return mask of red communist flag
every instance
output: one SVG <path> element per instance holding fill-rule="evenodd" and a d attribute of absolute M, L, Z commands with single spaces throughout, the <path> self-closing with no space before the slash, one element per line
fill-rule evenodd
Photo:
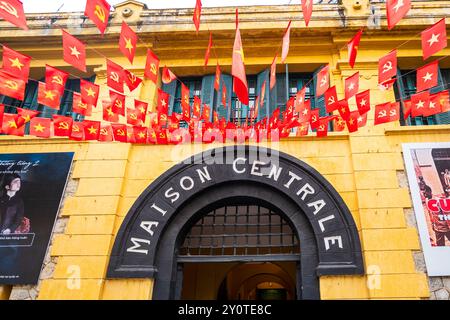
<path fill-rule="evenodd" d="M 57 92 L 60 96 L 62 96 L 64 92 L 66 82 L 70 75 L 66 72 L 53 67 L 48 65 L 46 65 L 45 77 L 46 87 L 47 90 L 53 90 Z"/>
<path fill-rule="evenodd" d="M 403 103 L 403 108 L 404 120 L 408 120 L 407 119 L 411 114 L 412 108 L 412 104 L 410 99 L 408 100 L 404 100 Z"/>
<path fill-rule="evenodd" d="M 354 96 L 358 91 L 359 89 L 359 71 L 357 72 L 351 76 L 345 79 L 345 99 L 347 99 L 347 100 Z"/>
<path fill-rule="evenodd" d="M 207 67 L 209 59 L 212 46 L 212 33 L 210 32 L 209 40 L 207 49 L 205 53 L 205 56 L 204 67 Z"/>
<path fill-rule="evenodd" d="M 73 118 L 72 117 L 56 115 L 53 115 L 53 120 L 54 136 L 69 136 L 71 131 L 73 122 Z"/>
<path fill-rule="evenodd" d="M 218 92 L 220 88 L 221 72 L 219 64 L 217 63 L 216 67 L 215 80 L 214 85 L 214 89 Z"/>
<path fill-rule="evenodd" d="M 153 83 L 157 84 L 159 65 L 160 60 L 159 59 L 149 48 L 147 52 L 146 64 L 145 68 L 144 73 L 145 78 L 150 79 Z"/>
<path fill-rule="evenodd" d="M 389 80 L 388 80 L 380 84 L 379 85 L 379 89 L 382 91 L 386 91 L 392 89 L 395 82 L 396 82 L 396 78 L 393 79 Z"/>
<path fill-rule="evenodd" d="M 157 110 L 158 114 L 159 124 L 163 124 L 167 121 L 168 109 L 169 98 L 170 98 L 168 93 L 164 92 L 162 89 L 158 89 L 158 95 Z"/>
<path fill-rule="evenodd" d="M 301 0 L 302 9 L 303 15 L 305 22 L 306 26 L 308 26 L 310 19 L 312 15 L 313 7 L 313 0 Z"/>
<path fill-rule="evenodd" d="M 109 16 L 110 10 L 110 6 L 107 1 L 103 0 L 87 0 L 84 14 L 94 23 L 102 34 L 104 34 L 106 28 L 108 23 Z"/>
<path fill-rule="evenodd" d="M 136 143 L 142 144 L 146 144 L 147 142 L 148 129 L 145 127 L 137 126 L 133 126 L 133 132 L 134 138 Z"/>
<path fill-rule="evenodd" d="M 328 125 L 330 121 L 334 120 L 337 116 L 327 116 L 325 117 L 321 117 L 318 122 L 318 125 L 316 129 L 316 133 L 317 137 L 323 137 L 327 136 L 328 130 L 329 125 Z"/>
<path fill-rule="evenodd" d="M 101 124 L 98 140 L 104 142 L 109 142 L 113 141 L 113 135 L 112 128 L 110 124 Z"/>
<path fill-rule="evenodd" d="M 46 84 L 42 82 L 39 82 L 38 89 L 38 98 L 37 100 L 39 104 L 42 104 L 49 107 L 54 109 L 59 110 L 60 102 L 61 95 L 55 90 L 46 89 Z"/>
<path fill-rule="evenodd" d="M 341 117 L 346 121 L 349 121 L 350 111 L 347 99 L 343 99 L 338 102 L 339 107 L 338 110 L 338 111 Z"/>
<path fill-rule="evenodd" d="M 168 84 L 172 82 L 173 80 L 177 79 L 176 75 L 168 68 L 165 65 L 162 71 L 162 81 L 164 84 Z"/>
<path fill-rule="evenodd" d="M 84 104 L 85 103 L 91 105 L 95 107 L 97 104 L 98 99 L 99 95 L 99 86 L 93 83 L 83 79 L 80 79 L 80 90 L 81 98 Z"/>
<path fill-rule="evenodd" d="M 74 67 L 86 73 L 86 58 L 85 45 L 80 41 L 76 38 L 63 30 L 62 32 L 63 38 L 63 57 L 64 61 L 70 64 Z"/>
<path fill-rule="evenodd" d="M 111 124 L 113 135 L 115 141 L 124 142 L 126 143 L 128 141 L 127 136 L 127 126 L 124 124 Z"/>
<path fill-rule="evenodd" d="M 386 103 L 380 104 L 375 106 L 375 116 L 374 125 L 376 125 L 389 122 L 398 121 L 399 119 L 399 103 L 394 103 L 388 102 Z"/>
<path fill-rule="evenodd" d="M 244 59 L 244 54 L 241 39 L 240 31 L 238 25 L 238 11 L 236 8 L 236 31 L 234 44 L 233 48 L 232 63 L 232 75 L 234 79 L 233 84 L 233 90 L 236 94 L 238 98 L 244 105 L 248 105 L 249 103 L 248 88 L 245 70 Z"/>
<path fill-rule="evenodd" d="M 199 119 L 201 114 L 200 115 L 201 100 L 198 96 L 194 96 L 193 112 L 192 116 L 197 119 Z"/>
<path fill-rule="evenodd" d="M 309 121 L 312 129 L 317 129 L 320 123 L 319 119 L 320 117 L 319 112 L 321 111 L 318 109 L 313 109 L 315 110 L 311 110 L 310 119 Z"/>
<path fill-rule="evenodd" d="M 107 86 L 121 93 L 123 93 L 124 79 L 124 69 L 119 65 L 115 63 L 108 59 L 106 59 L 107 65 Z"/>
<path fill-rule="evenodd" d="M 2 128 L 2 132 L 8 135 L 24 136 L 24 132 L 25 126 L 21 126 L 19 127 L 16 122 L 17 122 L 18 116 L 19 115 L 15 114 L 4 113 L 3 115 Z"/>
<path fill-rule="evenodd" d="M 110 101 L 103 100 L 102 102 L 103 112 L 103 120 L 110 122 L 119 122 L 119 115 L 112 110 L 112 105 Z"/>
<path fill-rule="evenodd" d="M 349 118 L 346 122 L 348 130 L 350 133 L 358 131 L 359 126 L 358 125 L 358 119 L 360 116 L 358 110 L 357 110 L 350 112 Z"/>
<path fill-rule="evenodd" d="M 304 102 L 298 111 L 298 116 L 299 122 L 303 123 L 305 122 L 309 122 L 311 118 L 311 100 L 308 100 Z"/>
<path fill-rule="evenodd" d="M 266 87 L 266 80 L 264 80 L 261 88 L 261 92 L 260 97 L 261 95 L 260 102 L 260 110 L 261 108 L 261 111 L 264 106 L 265 101 Z"/>
<path fill-rule="evenodd" d="M 272 62 L 270 70 L 270 81 L 269 85 L 271 91 L 272 90 L 276 83 L 276 61 L 278 56 L 276 54 Z"/>
<path fill-rule="evenodd" d="M 24 80 L 12 77 L 11 75 L 0 71 L 0 94 L 5 95 L 12 98 L 20 100 L 24 100 L 25 88 L 25 82 Z"/>
<path fill-rule="evenodd" d="M 211 109 L 209 105 L 205 104 L 203 106 L 202 115 L 202 119 L 209 122 L 210 120 L 210 113 Z"/>
<path fill-rule="evenodd" d="M 431 95 L 430 94 L 429 101 L 427 108 L 424 110 L 423 115 L 425 117 L 431 116 L 442 112 L 441 107 L 440 101 L 440 97 L 439 93 Z"/>
<path fill-rule="evenodd" d="M 111 104 L 112 111 L 117 114 L 124 116 L 125 116 L 125 95 L 120 94 L 111 90 L 109 92 Z"/>
<path fill-rule="evenodd" d="M 188 102 L 188 104 L 182 103 L 182 119 L 186 121 L 190 121 L 190 106 Z"/>
<path fill-rule="evenodd" d="M 128 70 L 124 69 L 124 80 L 127 87 L 129 88 L 130 92 L 134 91 L 142 82 L 143 80 Z"/>
<path fill-rule="evenodd" d="M 361 36 L 363 31 L 361 30 L 359 30 L 355 36 L 349 41 L 347 45 L 348 49 L 348 57 L 349 65 L 352 67 L 350 68 L 354 68 L 355 63 L 358 50 Z"/>
<path fill-rule="evenodd" d="M 390 30 L 407 14 L 411 7 L 411 0 L 387 0 L 386 5 L 386 10 L 388 26 L 388 30 Z"/>
<path fill-rule="evenodd" d="M 0 104 L 0 134 L 1 132 L 1 125 L 3 121 L 4 107 L 6 107 L 2 104 Z"/>
<path fill-rule="evenodd" d="M 139 111 L 134 109 L 135 108 L 127 108 L 126 114 L 127 124 L 134 125 L 140 125 L 142 124 L 139 118 Z"/>
<path fill-rule="evenodd" d="M 143 122 L 141 123 L 145 123 L 148 107 L 148 103 L 141 101 L 135 99 L 134 102 L 135 111 L 136 109 L 138 112 L 139 119 Z"/>
<path fill-rule="evenodd" d="M 358 110 L 360 115 L 366 114 L 370 109 L 370 90 L 367 90 L 356 94 L 355 98 Z"/>
<path fill-rule="evenodd" d="M 417 92 L 420 92 L 428 89 L 432 87 L 437 86 L 438 82 L 438 61 L 433 61 L 433 62 L 422 67 L 417 69 L 416 78 L 417 88 Z"/>
<path fill-rule="evenodd" d="M 438 22 L 426 30 L 422 31 L 421 36 L 422 43 L 423 59 L 425 60 L 429 57 L 443 49 L 447 47 L 447 37 L 446 30 L 445 17 Z"/>
<path fill-rule="evenodd" d="M 97 121 L 84 120 L 82 123 L 83 128 L 84 132 L 84 140 L 98 140 L 100 131 L 100 123 L 101 122 Z"/>
<path fill-rule="evenodd" d="M 300 112 L 305 102 L 306 88 L 307 87 L 303 87 L 301 90 L 296 93 L 296 96 L 294 102 L 294 108 L 295 112 Z"/>
<path fill-rule="evenodd" d="M 134 58 L 136 49 L 137 41 L 138 39 L 136 34 L 128 25 L 125 21 L 122 21 L 121 31 L 119 41 L 119 48 L 122 53 L 129 61 L 132 65 Z"/>
<path fill-rule="evenodd" d="M 31 57 L 22 54 L 7 47 L 8 46 L 3 46 L 3 65 L 2 69 L 3 71 L 12 75 L 17 78 L 21 79 L 27 83 L 28 79 L 30 68 Z"/>
<path fill-rule="evenodd" d="M 226 85 L 223 84 L 222 87 L 222 94 L 221 101 L 224 108 L 227 108 L 227 92 Z"/>
<path fill-rule="evenodd" d="M 82 122 L 73 121 L 70 134 L 69 137 L 69 139 L 73 140 L 80 141 L 84 140 L 84 128 Z"/>
<path fill-rule="evenodd" d="M 22 2 L 18 0 L 4 0 L 0 2 L 0 17 L 20 28 L 25 29 L 23 30 L 28 30 Z"/>
<path fill-rule="evenodd" d="M 427 109 L 429 104 L 429 91 L 425 91 L 411 96 L 411 117 L 415 117 L 423 115 L 425 109 Z"/>
<path fill-rule="evenodd" d="M 329 113 L 333 112 L 333 111 L 338 109 L 339 105 L 338 104 L 338 99 L 336 90 L 336 86 L 332 86 L 334 87 L 330 87 L 325 93 L 325 99 L 326 111 Z"/>
<path fill-rule="evenodd" d="M 84 116 L 90 116 L 92 112 L 92 106 L 87 104 L 82 101 L 81 96 L 79 93 L 75 92 L 73 92 L 73 100 L 72 111 L 76 113 L 78 113 Z"/>
<path fill-rule="evenodd" d="M 389 80 L 396 75 L 397 69 L 397 52 L 398 51 L 395 50 L 391 51 L 391 52 L 379 59 L 378 68 L 378 83 L 380 84 L 385 82 Z"/>
<path fill-rule="evenodd" d="M 193 15 L 193 22 L 195 26 L 196 30 L 197 34 L 198 33 L 200 25 L 200 21 L 202 5 L 201 0 L 196 0 L 196 4 Z"/>
<path fill-rule="evenodd" d="M 286 59 L 288 55 L 290 43 L 290 36 L 291 20 L 290 20 L 286 29 L 283 37 L 282 50 L 281 59 L 281 63 L 285 63 Z"/>
<path fill-rule="evenodd" d="M 51 133 L 51 119 L 49 118 L 39 118 L 37 117 L 30 120 L 30 135 L 33 135 L 37 137 L 48 138 L 50 137 Z"/>
<path fill-rule="evenodd" d="M 325 92 L 329 87 L 329 66 L 328 64 L 320 70 L 317 74 L 316 89 L 316 97 L 318 97 L 324 94 Z"/>
<path fill-rule="evenodd" d="M 30 122 L 30 120 L 36 117 L 40 112 L 38 111 L 31 110 L 20 108 L 18 106 L 17 111 L 18 117 L 16 121 L 18 127 L 20 127 L 25 124 L 29 122 Z"/>
<path fill-rule="evenodd" d="M 341 118 L 343 117 L 338 116 L 338 117 L 334 119 L 333 123 L 334 125 L 333 127 L 334 131 L 340 132 L 344 130 L 346 126 L 346 122 Z"/>

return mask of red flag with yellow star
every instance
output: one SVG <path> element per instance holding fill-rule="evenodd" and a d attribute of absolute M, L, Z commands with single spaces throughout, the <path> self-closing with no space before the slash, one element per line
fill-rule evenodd
<path fill-rule="evenodd" d="M 73 118 L 71 117 L 64 116 L 58 115 L 53 115 L 53 120 L 54 136 L 69 136 L 71 131 L 73 122 Z"/>
<path fill-rule="evenodd" d="M 347 99 L 347 100 L 354 96 L 358 91 L 359 89 L 359 71 L 358 71 L 351 76 L 345 79 L 345 99 Z"/>
<path fill-rule="evenodd" d="M 85 45 L 79 40 L 67 32 L 62 30 L 63 53 L 63 57 L 64 61 L 68 63 L 77 69 L 86 72 L 86 58 Z"/>
<path fill-rule="evenodd" d="M 119 116 L 117 113 L 113 112 L 112 108 L 111 101 L 102 100 L 103 116 L 103 120 L 110 122 L 119 122 Z"/>
<path fill-rule="evenodd" d="M 142 144 L 146 144 L 147 142 L 147 138 L 148 130 L 146 127 L 134 126 L 133 127 L 133 132 L 135 143 Z"/>
<path fill-rule="evenodd" d="M 193 18 L 193 23 L 194 23 L 197 34 L 198 34 L 199 29 L 200 25 L 200 20 L 201 14 L 202 4 L 201 0 L 196 0 L 196 5 L 194 9 Z"/>
<path fill-rule="evenodd" d="M 214 89 L 218 92 L 219 92 L 221 76 L 221 72 L 219 64 L 217 62 L 216 66 L 215 79 L 214 85 Z"/>
<path fill-rule="evenodd" d="M 96 107 L 99 95 L 99 86 L 93 83 L 83 79 L 80 79 L 80 92 L 82 101 L 87 104 Z"/>
<path fill-rule="evenodd" d="M 202 119 L 208 122 L 210 121 L 210 113 L 211 109 L 209 105 L 205 104 L 203 106 L 202 115 Z"/>
<path fill-rule="evenodd" d="M 425 60 L 434 54 L 438 52 L 447 47 L 447 41 L 446 26 L 445 17 L 435 24 L 425 30 L 421 32 L 421 37 L 423 56 L 423 60 Z"/>
<path fill-rule="evenodd" d="M 147 52 L 146 65 L 144 71 L 144 76 L 155 84 L 157 84 L 159 67 L 160 60 L 159 59 L 149 48 Z"/>
<path fill-rule="evenodd" d="M 302 124 L 301 122 L 297 129 L 297 136 L 304 136 L 308 134 L 309 124 L 309 122 L 303 122 Z"/>
<path fill-rule="evenodd" d="M 345 122 L 342 118 L 343 117 L 337 116 L 333 121 L 333 130 L 336 132 L 340 132 L 344 131 L 346 127 L 346 123 Z"/>
<path fill-rule="evenodd" d="M 407 14 L 411 7 L 411 0 L 387 0 L 386 3 L 386 13 L 388 25 L 388 30 L 390 30 Z"/>
<path fill-rule="evenodd" d="M 348 130 L 350 133 L 358 131 L 359 126 L 358 125 L 358 119 L 360 115 L 358 110 L 356 110 L 350 112 L 348 120 L 346 121 Z"/>
<path fill-rule="evenodd" d="M 124 69 L 124 78 L 126 86 L 129 88 L 130 92 L 134 91 L 142 82 L 143 80 L 128 70 Z"/>
<path fill-rule="evenodd" d="M 17 111 L 18 117 L 16 121 L 18 127 L 20 127 L 29 122 L 30 122 L 30 120 L 36 117 L 40 112 L 38 111 L 20 108 L 18 106 Z"/>
<path fill-rule="evenodd" d="M 233 90 L 236 94 L 239 100 L 245 105 L 249 105 L 248 88 L 246 76 L 244 61 L 244 55 L 241 38 L 240 31 L 238 25 L 238 11 L 236 8 L 236 32 L 234 44 L 233 48 L 232 61 L 232 75 L 234 80 L 233 83 Z"/>
<path fill-rule="evenodd" d="M 201 115 L 201 100 L 198 96 L 194 96 L 193 112 L 192 116 L 197 119 L 199 119 Z"/>
<path fill-rule="evenodd" d="M 97 27 L 103 35 L 108 24 L 110 10 L 110 6 L 107 1 L 103 0 L 87 0 L 84 15 L 88 17 Z"/>
<path fill-rule="evenodd" d="M 210 35 L 207 49 L 205 53 L 205 56 L 204 67 L 207 67 L 209 60 L 211 50 L 212 46 L 212 34 L 210 31 Z"/>
<path fill-rule="evenodd" d="M 31 57 L 22 54 L 18 52 L 13 50 L 6 46 L 3 46 L 3 64 L 2 71 L 10 74 L 17 78 L 21 79 L 27 83 L 29 75 L 30 67 Z"/>
<path fill-rule="evenodd" d="M 276 54 L 272 62 L 270 70 L 270 80 L 269 84 L 270 90 L 272 90 L 276 83 L 276 62 L 278 55 Z"/>
<path fill-rule="evenodd" d="M 131 29 L 125 21 L 122 21 L 121 31 L 119 41 L 119 48 L 122 53 L 129 61 L 132 65 L 134 58 L 136 49 L 137 41 L 137 36 L 135 32 Z"/>
<path fill-rule="evenodd" d="M 324 94 L 325 92 L 329 87 L 329 82 L 330 78 L 329 73 L 329 66 L 328 64 L 320 70 L 317 74 L 316 89 L 316 94 L 315 92 L 316 97 L 318 97 Z"/>
<path fill-rule="evenodd" d="M 98 140 L 100 131 L 100 123 L 101 122 L 97 121 L 84 120 L 82 123 L 84 131 L 84 140 Z"/>
<path fill-rule="evenodd" d="M 37 117 L 30 120 L 30 135 L 43 138 L 49 138 L 51 134 L 51 123 L 52 123 L 50 118 L 41 118 Z"/>
<path fill-rule="evenodd" d="M 49 107 L 53 109 L 59 110 L 61 96 L 59 94 L 56 90 L 52 90 L 46 89 L 46 84 L 42 82 L 39 82 L 38 87 L 38 98 L 37 100 L 39 104 L 42 104 Z"/>
<path fill-rule="evenodd" d="M 361 115 L 366 114 L 370 109 L 370 89 L 368 90 L 366 90 L 357 94 L 356 94 L 355 98 L 358 110 L 360 114 Z"/>
<path fill-rule="evenodd" d="M 24 11 L 22 2 L 19 0 L 4 0 L 0 2 L 0 17 L 20 28 L 26 30 L 28 30 L 26 19 Z"/>
<path fill-rule="evenodd" d="M 289 50 L 290 42 L 290 36 L 291 20 L 290 20 L 286 29 L 283 37 L 282 50 L 281 59 L 281 63 L 285 63 Z"/>
<path fill-rule="evenodd" d="M 14 77 L 7 73 L 0 71 L 0 93 L 1 95 L 5 95 L 12 98 L 20 100 L 24 100 L 25 88 L 25 81 L 21 79 L 17 78 Z"/>
<path fill-rule="evenodd" d="M 416 76 L 417 92 L 420 92 L 431 88 L 438 85 L 438 62 L 437 60 L 417 69 Z"/>
<path fill-rule="evenodd" d="M 348 47 L 348 55 L 349 65 L 352 67 L 350 68 L 354 68 L 355 63 L 359 46 L 360 41 L 363 30 L 359 30 L 355 36 L 349 41 L 347 45 Z"/>
<path fill-rule="evenodd" d="M 148 106 L 148 103 L 134 99 L 134 106 L 136 111 L 137 109 L 138 113 L 138 118 L 143 122 L 141 123 L 145 123 Z"/>
<path fill-rule="evenodd" d="M 338 111 L 341 117 L 346 121 L 349 121 L 350 111 L 347 99 L 343 99 L 338 102 L 339 108 L 338 106 Z"/>
<path fill-rule="evenodd" d="M 17 121 L 19 116 L 16 114 L 3 113 L 2 130 L 2 132 L 8 135 L 24 136 L 24 132 L 25 126 L 20 126 L 20 128 L 17 124 Z"/>

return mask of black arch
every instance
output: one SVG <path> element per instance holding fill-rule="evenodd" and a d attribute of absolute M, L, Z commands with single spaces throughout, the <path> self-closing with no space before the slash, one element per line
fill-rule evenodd
<path fill-rule="evenodd" d="M 335 189 L 314 169 L 303 162 L 284 153 L 269 149 L 251 146 L 233 146 L 214 149 L 198 154 L 175 166 L 163 174 L 143 192 L 129 211 L 117 235 L 110 260 L 108 271 L 108 278 L 155 278 L 154 299 L 172 299 L 175 291 L 176 251 L 184 235 L 202 214 L 206 214 L 212 208 L 230 201 L 256 200 L 280 213 L 290 223 L 300 240 L 302 283 L 301 297 L 308 299 L 319 299 L 318 275 L 363 274 L 363 269 L 361 248 L 356 226 L 349 210 Z M 308 183 L 317 191 L 309 200 L 325 199 L 327 204 L 323 211 L 317 213 L 296 195 L 296 190 L 287 187 L 279 181 L 288 181 L 290 171 L 301 176 L 301 184 Z M 267 163 L 275 164 L 282 168 L 278 181 L 250 174 L 252 159 Z M 170 187 L 177 191 L 177 181 L 186 176 L 197 177 L 198 183 L 188 192 L 181 193 L 174 204 L 164 194 Z M 246 169 L 245 173 L 236 175 L 227 159 L 248 158 L 247 164 L 240 163 L 240 169 Z M 140 226 L 141 222 L 150 220 L 159 222 L 152 236 Z M 147 250 L 146 254 L 126 251 L 133 245 L 132 238 L 148 241 L 139 243 L 139 249 Z M 334 242 L 325 249 L 324 240 L 326 236 L 341 236 L 342 248 Z M 327 230 L 322 231 L 318 222 L 321 218 L 333 215 L 334 219 L 326 221 Z M 211 178 L 201 183 L 197 170 L 207 170 Z M 154 210 L 155 204 L 166 212 L 164 216 Z M 222 160 L 223 164 L 212 163 Z"/>

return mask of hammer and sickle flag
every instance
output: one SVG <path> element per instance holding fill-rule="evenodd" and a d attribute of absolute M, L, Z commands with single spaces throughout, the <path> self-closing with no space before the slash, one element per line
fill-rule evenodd
<path fill-rule="evenodd" d="M 245 105 L 249 105 L 248 87 L 247 82 L 244 61 L 244 55 L 241 38 L 240 32 L 238 24 L 238 9 L 236 9 L 236 32 L 234 44 L 233 48 L 232 61 L 232 66 L 233 86 L 233 90 L 236 94 L 239 100 Z"/>
<path fill-rule="evenodd" d="M 84 14 L 94 23 L 102 34 L 105 32 L 108 22 L 110 10 L 110 6 L 107 1 L 103 0 L 87 0 Z"/>
<path fill-rule="evenodd" d="M 142 82 L 142 79 L 138 77 L 130 71 L 125 69 L 124 70 L 124 77 L 126 86 L 129 88 L 130 92 L 134 91 Z"/>
<path fill-rule="evenodd" d="M 1 95 L 5 95 L 12 98 L 20 100 L 24 100 L 25 86 L 25 81 L 21 79 L 15 78 L 7 73 L 0 71 L 0 93 Z"/>
<path fill-rule="evenodd" d="M 124 88 L 124 75 L 125 73 L 123 68 L 119 65 L 115 63 L 108 59 L 106 59 L 107 63 L 107 86 L 121 93 L 125 92 L 124 91 L 123 86 Z"/>
<path fill-rule="evenodd" d="M 73 119 L 72 117 L 57 115 L 53 115 L 53 120 L 54 136 L 66 136 L 66 137 L 70 135 L 72 129 Z"/>
<path fill-rule="evenodd" d="M 28 30 L 22 2 L 18 0 L 0 0 L 0 17 L 20 28 L 26 30 Z"/>
<path fill-rule="evenodd" d="M 381 84 L 389 80 L 396 75 L 397 71 L 397 52 L 394 48 L 391 52 L 384 56 L 379 59 L 378 68 L 378 83 Z"/>
<path fill-rule="evenodd" d="M 48 65 L 46 65 L 45 79 L 46 85 L 46 90 L 52 90 L 57 91 L 60 96 L 62 96 L 64 92 L 65 85 L 69 75 L 67 72 L 63 71 Z"/>
<path fill-rule="evenodd" d="M 148 49 L 147 54 L 146 64 L 144 72 L 145 79 L 146 78 L 150 80 L 155 84 L 157 84 L 160 60 L 159 59 L 150 49 Z"/>

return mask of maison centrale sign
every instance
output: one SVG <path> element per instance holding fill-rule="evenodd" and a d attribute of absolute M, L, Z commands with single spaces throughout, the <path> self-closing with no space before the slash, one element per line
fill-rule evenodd
<path fill-rule="evenodd" d="M 117 236 L 111 259 L 110 272 L 113 264 L 122 264 L 125 269 L 134 265 L 142 267 L 153 266 L 154 261 L 159 239 L 177 211 L 191 201 L 195 201 L 196 195 L 210 189 L 229 184 L 249 183 L 249 189 L 254 185 L 262 186 L 276 193 L 280 193 L 295 204 L 295 212 L 284 212 L 286 216 L 305 215 L 315 236 L 318 250 L 326 261 L 330 261 L 342 259 L 351 264 L 353 253 L 359 249 L 359 239 L 351 215 L 339 195 L 323 177 L 311 167 L 289 156 L 272 151 L 270 153 L 250 152 L 247 148 L 243 149 L 224 148 L 214 154 L 202 154 L 174 167 L 157 179 L 139 198 L 128 214 Z M 232 187 L 228 197 L 245 197 L 245 194 L 233 194 Z M 209 203 L 220 200 L 212 198 Z M 223 150 L 229 150 L 228 154 Z"/>

